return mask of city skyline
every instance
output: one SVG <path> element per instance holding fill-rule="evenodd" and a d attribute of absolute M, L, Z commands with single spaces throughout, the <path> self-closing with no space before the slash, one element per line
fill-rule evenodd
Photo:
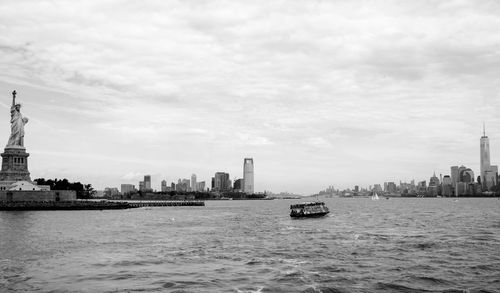
<path fill-rule="evenodd" d="M 98 2 L 74 3 L 54 2 L 50 4 L 26 1 L 0 4 L 0 101 L 0 131 L 7 135 L 11 92 L 16 89 L 23 113 L 31 119 L 26 127 L 26 145 L 30 152 L 30 170 L 32 178 L 65 178 L 92 184 L 98 189 L 127 183 L 137 185 L 144 175 L 151 175 L 153 188 L 158 190 L 162 179 L 188 178 L 194 173 L 207 184 L 215 172 L 223 171 L 240 178 L 242 158 L 250 157 L 256 159 L 255 181 L 256 193 L 266 190 L 310 194 L 331 185 L 340 188 L 351 188 L 355 185 L 367 186 L 388 181 L 428 180 L 431 174 L 449 174 L 451 166 L 465 165 L 480 175 L 479 141 L 484 120 L 489 141 L 491 165 L 497 165 L 500 160 L 500 82 L 500 39 L 496 29 L 500 24 L 500 4 L 494 1 L 422 3 L 383 2 L 324 3 L 315 1 L 245 3 L 237 1 L 203 4 L 196 2 L 155 3 L 148 7 L 131 3 L 116 6 Z"/>

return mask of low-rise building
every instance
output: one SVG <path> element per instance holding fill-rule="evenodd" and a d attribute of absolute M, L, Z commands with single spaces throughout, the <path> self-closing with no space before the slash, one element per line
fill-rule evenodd
<path fill-rule="evenodd" d="M 120 191 L 115 187 L 106 187 L 104 190 L 104 196 L 107 197 L 116 197 L 120 195 Z"/>
<path fill-rule="evenodd" d="M 131 184 L 121 184 L 121 189 L 120 187 L 121 193 L 122 194 L 129 194 L 134 193 L 136 192 L 135 185 Z"/>

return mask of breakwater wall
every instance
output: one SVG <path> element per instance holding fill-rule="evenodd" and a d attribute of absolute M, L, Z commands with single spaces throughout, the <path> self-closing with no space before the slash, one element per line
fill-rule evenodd
<path fill-rule="evenodd" d="M 127 209 L 131 207 L 126 203 L 118 203 L 98 201 L 0 201 L 0 210 L 92 210 L 115 209 Z"/>
<path fill-rule="evenodd" d="M 192 200 L 166 201 L 159 201 L 139 200 L 135 201 L 115 200 L 116 201 L 111 201 L 109 202 L 120 203 L 126 203 L 131 207 L 129 208 L 151 207 L 162 207 L 169 206 L 167 207 L 178 206 L 205 206 L 205 202 L 203 201 Z"/>
<path fill-rule="evenodd" d="M 142 201 L 138 202 L 116 201 L 101 201 L 89 200 L 81 201 L 75 200 L 77 201 L 0 201 L 0 210 L 8 211 L 45 210 L 100 210 L 123 209 L 146 207 L 163 207 L 167 206 L 171 207 L 180 206 L 203 206 L 206 204 L 202 201 Z"/>

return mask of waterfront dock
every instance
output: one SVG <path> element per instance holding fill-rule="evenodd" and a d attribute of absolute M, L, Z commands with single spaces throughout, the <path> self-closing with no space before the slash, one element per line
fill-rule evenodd
<path fill-rule="evenodd" d="M 202 201 L 119 201 L 78 200 L 74 201 L 0 201 L 0 211 L 19 211 L 42 210 L 101 210 L 124 209 L 147 207 L 166 207 L 189 206 L 203 206 L 206 204 Z"/>
<path fill-rule="evenodd" d="M 142 200 L 144 201 L 138 200 L 132 200 L 128 201 L 124 200 L 115 200 L 117 201 L 112 201 L 110 202 L 121 203 L 126 203 L 131 206 L 129 207 L 131 208 L 150 207 L 163 207 L 186 206 L 205 206 L 205 202 L 203 201 L 191 200 L 186 200 L 172 201 L 168 200 L 158 201 Z"/>

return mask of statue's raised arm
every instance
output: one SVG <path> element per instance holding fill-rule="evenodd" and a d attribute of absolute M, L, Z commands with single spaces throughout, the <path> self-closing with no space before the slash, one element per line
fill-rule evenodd
<path fill-rule="evenodd" d="M 15 100 L 17 92 L 14 90 L 12 93 L 13 98 L 12 99 L 12 106 L 10 107 L 15 107 Z"/>
<path fill-rule="evenodd" d="M 27 123 L 28 119 L 23 117 L 20 111 L 21 107 L 21 104 L 16 104 L 15 99 L 17 94 L 15 90 L 12 93 L 13 96 L 12 101 L 12 106 L 10 111 L 11 113 L 11 134 L 7 143 L 7 147 L 24 147 L 24 125 Z"/>

